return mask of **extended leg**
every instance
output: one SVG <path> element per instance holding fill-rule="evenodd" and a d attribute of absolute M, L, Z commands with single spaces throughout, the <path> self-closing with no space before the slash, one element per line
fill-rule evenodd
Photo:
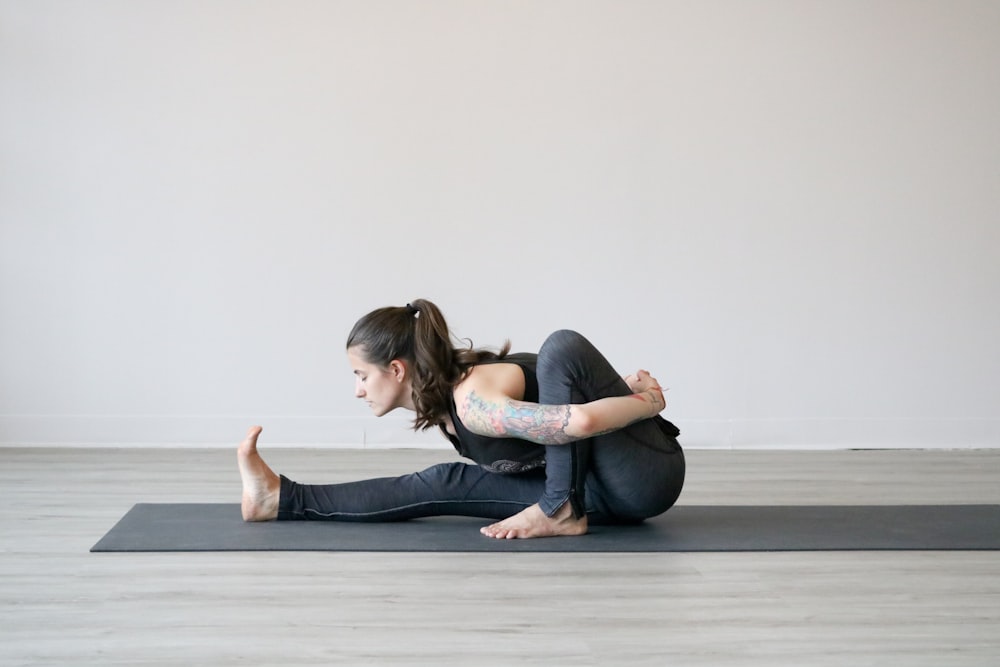
<path fill-rule="evenodd" d="M 276 518 L 284 520 L 320 520 L 365 522 L 396 521 L 432 516 L 452 515 L 471 516 L 495 519 L 505 517 L 522 510 L 532 504 L 544 486 L 544 477 L 541 471 L 510 475 L 489 472 L 478 466 L 457 462 L 439 464 L 422 471 L 397 477 L 377 478 L 338 484 L 310 485 L 293 482 L 282 476 L 280 480 L 280 503 Z"/>
<path fill-rule="evenodd" d="M 243 487 L 242 506 L 243 518 L 248 521 L 289 520 L 394 521 L 430 516 L 459 515 L 495 519 L 509 516 L 530 506 L 544 489 L 544 473 L 540 470 L 514 475 L 492 473 L 478 466 L 455 462 L 435 465 L 421 472 L 395 477 L 378 478 L 339 484 L 315 485 L 298 484 L 273 472 L 260 456 L 256 447 L 261 428 L 257 426 L 251 428 L 238 450 L 238 459 Z"/>

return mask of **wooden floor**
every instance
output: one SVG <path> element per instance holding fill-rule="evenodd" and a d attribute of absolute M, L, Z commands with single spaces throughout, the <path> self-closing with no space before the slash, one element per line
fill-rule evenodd
<path fill-rule="evenodd" d="M 590 554 L 440 554 L 268 553 L 92 554 L 87 551 L 135 502 L 236 502 L 240 491 L 234 452 L 222 450 L 0 449 L 0 665 L 514 665 L 1000 665 L 1000 552 L 882 552 Z M 1000 450 L 978 451 L 688 452 L 689 473 L 682 504 L 813 504 L 1000 503 Z M 277 449 L 263 452 L 274 468 L 304 482 L 338 481 L 407 472 L 453 456 L 441 450 L 346 451 Z"/>

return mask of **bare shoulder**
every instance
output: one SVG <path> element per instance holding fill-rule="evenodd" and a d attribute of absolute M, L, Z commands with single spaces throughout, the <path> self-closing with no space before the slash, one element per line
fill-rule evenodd
<path fill-rule="evenodd" d="M 457 417 L 467 430 L 480 435 L 493 438 L 517 438 L 541 444 L 564 444 L 572 440 L 567 431 L 571 414 L 570 405 L 541 405 L 535 402 L 524 402 L 525 384 L 523 371 L 514 363 L 501 363 L 477 366 L 454 390 Z"/>
<path fill-rule="evenodd" d="M 485 396 L 495 399 L 504 397 L 519 400 L 523 399 L 525 391 L 525 380 L 523 370 L 516 364 L 499 362 L 497 363 L 483 364 L 473 367 L 467 375 L 454 389 L 454 396 L 457 405 L 461 405 L 466 397 L 473 392 L 480 396 Z"/>

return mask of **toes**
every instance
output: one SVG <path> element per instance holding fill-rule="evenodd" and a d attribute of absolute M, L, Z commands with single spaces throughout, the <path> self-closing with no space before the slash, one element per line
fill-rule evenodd
<path fill-rule="evenodd" d="M 255 451 L 258 437 L 262 431 L 262 427 L 258 426 L 251 426 L 249 429 L 244 440 L 239 447 L 240 452 L 249 453 Z"/>
<path fill-rule="evenodd" d="M 500 524 L 495 524 L 481 528 L 480 532 L 485 536 L 496 539 L 509 539 L 514 536 L 512 531 Z"/>

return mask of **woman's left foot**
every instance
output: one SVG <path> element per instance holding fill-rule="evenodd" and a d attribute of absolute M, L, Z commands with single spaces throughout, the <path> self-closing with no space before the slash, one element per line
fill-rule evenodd
<path fill-rule="evenodd" d="M 568 501 L 551 517 L 545 515 L 538 504 L 533 505 L 515 515 L 497 523 L 481 528 L 481 533 L 488 537 L 499 539 L 520 539 L 542 537 L 583 535 L 588 531 L 587 517 L 574 518 L 571 505 Z"/>
<path fill-rule="evenodd" d="M 243 519 L 247 521 L 266 521 L 277 519 L 280 490 L 280 479 L 262 459 L 257 450 L 257 440 L 262 430 L 259 425 L 250 428 L 245 439 L 238 447 L 238 462 L 243 488 L 241 507 Z"/>

